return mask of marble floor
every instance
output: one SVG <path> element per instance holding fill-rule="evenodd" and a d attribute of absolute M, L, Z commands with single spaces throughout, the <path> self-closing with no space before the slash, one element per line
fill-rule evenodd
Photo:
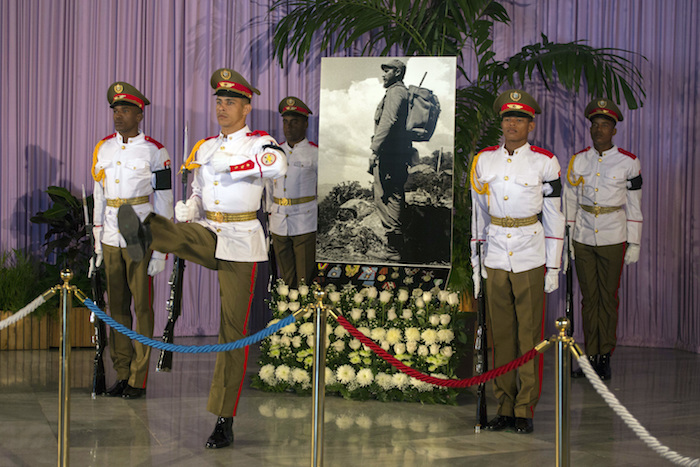
<path fill-rule="evenodd" d="M 100 397 L 92 400 L 89 390 L 93 352 L 88 349 L 75 349 L 72 354 L 70 465 L 80 466 L 311 466 L 311 399 L 290 394 L 265 393 L 246 386 L 235 425 L 236 446 L 218 450 L 207 450 L 203 447 L 216 419 L 204 409 L 214 360 L 213 354 L 176 355 L 172 373 L 151 373 L 146 398 L 133 401 Z M 474 432 L 475 392 L 467 389 L 458 406 L 424 405 L 405 403 L 353 402 L 334 397 L 326 397 L 324 459 L 325 466 L 454 466 L 473 465 L 496 466 L 532 466 L 555 465 L 554 356 L 551 351 L 546 354 L 543 393 L 536 411 L 534 434 Z M 618 347 L 613 360 L 613 378 L 607 385 L 626 408 L 662 443 L 686 456 L 700 458 L 700 355 L 676 350 Z M 0 351 L 0 466 L 57 466 L 59 353 L 55 351 Z M 607 406 L 586 380 L 573 380 L 571 395 L 571 461 L 574 466 L 655 466 L 671 465 L 647 448 Z M 180 338 L 177 343 L 200 344 L 212 342 L 211 338 Z M 489 386 L 489 416 L 495 415 L 495 403 Z M 249 374 L 258 371 L 253 350 Z M 115 379 L 109 372 L 108 385 Z"/>

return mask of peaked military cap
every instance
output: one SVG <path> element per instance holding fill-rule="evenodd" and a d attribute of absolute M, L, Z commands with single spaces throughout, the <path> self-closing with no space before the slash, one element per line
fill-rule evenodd
<path fill-rule="evenodd" d="M 219 96 L 238 97 L 242 97 L 252 98 L 253 93 L 260 95 L 260 91 L 248 83 L 243 76 L 233 70 L 226 68 L 222 68 L 217 70 L 212 74 L 210 82 L 211 86 L 215 91 L 215 95 Z"/>
<path fill-rule="evenodd" d="M 600 115 L 606 116 L 613 119 L 617 122 L 623 121 L 623 115 L 615 103 L 609 99 L 599 98 L 592 101 L 587 105 L 584 112 L 587 119 L 589 120 L 595 116 Z"/>
<path fill-rule="evenodd" d="M 535 99 L 530 95 L 524 91 L 519 89 L 512 89 L 504 92 L 499 95 L 494 102 L 493 108 L 494 112 L 501 116 L 510 112 L 520 113 L 532 117 L 536 114 L 540 114 L 541 110 Z"/>
<path fill-rule="evenodd" d="M 308 117 L 312 112 L 301 99 L 292 96 L 288 96 L 283 99 L 279 104 L 279 111 L 282 116 L 289 114 L 296 114 Z"/>
<path fill-rule="evenodd" d="M 394 59 L 382 64 L 381 66 L 382 70 L 386 71 L 387 68 L 393 68 L 398 69 L 405 73 L 406 66 L 405 63 L 400 60 L 396 59 Z"/>
<path fill-rule="evenodd" d="M 110 85 L 107 92 L 107 96 L 111 109 L 118 105 L 125 104 L 135 105 L 136 106 L 143 110 L 145 106 L 150 104 L 150 101 L 139 91 L 133 86 L 125 82 L 117 81 Z"/>

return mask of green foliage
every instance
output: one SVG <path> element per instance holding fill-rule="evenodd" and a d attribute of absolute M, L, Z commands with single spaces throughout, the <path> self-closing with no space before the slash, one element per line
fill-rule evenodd
<path fill-rule="evenodd" d="M 325 234 L 333 226 L 338 214 L 339 208 L 346 202 L 353 199 L 372 199 L 372 192 L 366 188 L 362 188 L 358 181 L 343 182 L 332 189 L 328 196 L 321 201 L 318 206 L 318 235 Z"/>
<path fill-rule="evenodd" d="M 505 8 L 498 1 L 482 0 L 275 0 L 269 10 L 284 15 L 276 26 L 273 52 L 283 66 L 285 53 L 301 64 L 311 50 L 323 50 L 332 54 L 349 48 L 364 56 L 383 56 L 397 53 L 407 56 L 457 56 L 457 69 L 468 85 L 457 90 L 455 150 L 455 220 L 453 254 L 453 267 L 450 284 L 453 289 L 462 290 L 470 286 L 469 248 L 471 208 L 466 180 L 469 163 L 477 149 L 497 144 L 502 133 L 491 105 L 503 86 L 517 87 L 531 81 L 542 82 L 548 90 L 558 84 L 572 93 L 579 92 L 582 84 L 589 97 L 607 97 L 619 103 L 624 99 L 631 110 L 641 106 L 645 96 L 642 74 L 628 57 L 632 52 L 613 48 L 593 48 L 579 41 L 560 44 L 551 42 L 543 33 L 541 42 L 523 47 L 520 52 L 503 61 L 496 60 L 492 36 L 495 23 L 509 24 L 511 20 Z M 474 54 L 477 65 L 476 76 L 464 68 L 464 52 Z"/>
<path fill-rule="evenodd" d="M 23 308 L 37 297 L 42 291 L 38 289 L 37 283 L 40 277 L 41 269 L 39 262 L 30 255 L 28 255 L 21 250 L 14 250 L 11 252 L 2 252 L 0 259 L 0 310 L 16 312 Z"/>

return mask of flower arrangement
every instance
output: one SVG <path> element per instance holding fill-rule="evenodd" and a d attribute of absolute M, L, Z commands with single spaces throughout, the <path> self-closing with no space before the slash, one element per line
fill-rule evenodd
<path fill-rule="evenodd" d="M 339 289 L 332 284 L 325 287 L 327 302 L 334 313 L 341 314 L 361 332 L 405 364 L 419 371 L 439 378 L 452 379 L 459 364 L 459 357 L 465 354 L 468 340 L 464 330 L 463 314 L 458 311 L 458 294 L 436 288 L 426 291 L 417 288 L 410 291 L 403 288 L 379 291 L 374 286 L 358 289 L 350 284 Z M 458 389 L 435 386 L 405 375 L 368 349 L 329 316 L 326 331 L 326 368 L 325 373 L 326 393 L 357 400 L 404 401 L 455 404 Z M 253 386 L 266 391 L 290 391 L 302 394 L 311 394 L 314 338 L 313 307 L 315 299 L 310 287 L 303 284 L 297 289 L 291 289 L 279 280 L 273 290 L 270 303 L 273 313 L 272 324 L 291 313 L 312 305 L 305 314 L 298 316 L 297 321 L 261 342 L 260 372 L 254 377 Z"/>

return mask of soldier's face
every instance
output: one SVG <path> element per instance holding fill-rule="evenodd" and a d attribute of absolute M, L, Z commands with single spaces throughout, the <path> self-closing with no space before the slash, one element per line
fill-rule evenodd
<path fill-rule="evenodd" d="M 384 83 L 384 87 L 387 88 L 396 82 L 399 78 L 399 70 L 395 68 L 390 67 L 386 67 L 383 72 L 382 78 Z"/>
<path fill-rule="evenodd" d="M 138 134 L 138 127 L 143 117 L 143 113 L 138 107 L 131 105 L 118 105 L 113 108 L 113 119 L 115 130 L 124 135 L 134 135 Z"/>
<path fill-rule="evenodd" d="M 295 144 L 301 141 L 305 138 L 308 125 L 308 118 L 292 114 L 283 116 L 283 130 L 285 138 L 289 144 Z"/>
<path fill-rule="evenodd" d="M 602 117 L 594 117 L 591 122 L 590 134 L 595 147 L 612 147 L 612 139 L 616 132 L 615 123 L 608 118 L 600 116 Z"/>
<path fill-rule="evenodd" d="M 216 101 L 216 113 L 217 121 L 223 130 L 236 131 L 244 127 L 246 118 L 252 107 L 251 104 L 242 98 L 217 96 Z"/>
<path fill-rule="evenodd" d="M 534 120 L 523 116 L 504 116 L 501 125 L 506 143 L 516 143 L 521 142 L 524 144 L 527 140 L 529 133 L 534 130 L 535 126 Z"/>

